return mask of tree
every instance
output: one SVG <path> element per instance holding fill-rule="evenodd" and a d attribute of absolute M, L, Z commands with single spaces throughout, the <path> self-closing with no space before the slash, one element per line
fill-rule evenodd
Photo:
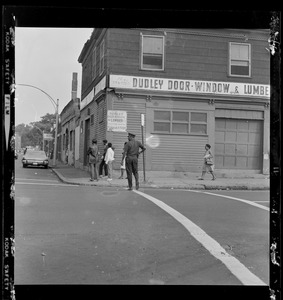
<path fill-rule="evenodd" d="M 56 123 L 56 115 L 47 113 L 46 115 L 42 116 L 40 121 L 35 122 L 31 122 L 29 125 L 23 124 L 23 123 L 16 126 L 15 130 L 21 137 L 21 147 L 34 146 L 32 147 L 38 146 L 36 145 L 42 146 L 43 136 L 43 132 L 48 133 L 50 133 L 52 128 L 53 128 Z"/>
<path fill-rule="evenodd" d="M 55 114 L 51 114 L 47 113 L 47 114 L 41 117 L 41 121 L 33 122 L 30 123 L 33 127 L 34 125 L 38 127 L 45 132 L 51 132 L 51 130 L 54 126 L 56 123 L 56 116 Z"/>
<path fill-rule="evenodd" d="M 28 133 L 31 128 L 31 126 L 23 123 L 19 124 L 15 127 L 15 132 L 16 132 L 20 135 L 22 136 L 23 135 L 27 133 Z"/>

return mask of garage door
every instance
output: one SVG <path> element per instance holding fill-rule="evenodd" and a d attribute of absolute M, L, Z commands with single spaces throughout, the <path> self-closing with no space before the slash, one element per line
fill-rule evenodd
<path fill-rule="evenodd" d="M 259 170 L 262 168 L 262 134 L 263 136 L 262 127 L 262 120 L 234 119 L 216 118 L 215 125 L 215 164 L 217 169 L 236 169 Z"/>

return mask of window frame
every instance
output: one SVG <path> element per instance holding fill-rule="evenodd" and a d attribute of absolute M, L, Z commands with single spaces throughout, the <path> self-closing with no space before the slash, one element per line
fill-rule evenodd
<path fill-rule="evenodd" d="M 196 110 L 188 111 L 173 109 L 174 110 L 159 109 L 155 109 L 157 110 L 153 110 L 153 133 L 160 134 L 182 135 L 197 135 L 206 136 L 208 135 L 207 130 L 208 132 L 208 113 L 209 112 Z M 156 119 L 154 115 L 155 111 L 166 112 L 170 112 L 170 120 L 168 120 Z M 175 113 L 176 112 L 180 112 L 184 113 L 184 112 L 188 113 L 188 121 L 174 120 L 173 119 L 173 113 Z M 202 121 L 192 121 L 191 113 L 201 113 L 206 115 L 206 122 Z M 204 133 L 197 132 L 197 133 L 191 131 L 191 127 L 192 123 L 194 125 L 206 125 L 206 132 Z M 154 128 L 155 123 L 169 123 L 169 131 L 163 131 L 155 130 L 155 126 Z M 173 124 L 186 124 L 187 126 L 187 132 L 174 132 L 173 129 Z"/>
<path fill-rule="evenodd" d="M 100 107 L 99 105 L 98 112 L 98 122 L 99 124 L 103 123 L 104 119 L 104 115 L 105 109 L 103 105 L 101 105 Z"/>
<path fill-rule="evenodd" d="M 90 117 L 90 125 L 94 125 L 94 114 L 91 114 Z"/>
<path fill-rule="evenodd" d="M 81 135 L 83 133 L 84 127 L 84 122 L 82 119 L 80 125 L 80 129 Z"/>
<path fill-rule="evenodd" d="M 99 46 L 99 59 L 100 57 L 99 66 L 99 74 L 100 76 L 103 72 L 105 67 L 105 44 L 104 40 L 102 40 Z"/>
<path fill-rule="evenodd" d="M 72 129 L 70 132 L 70 151 L 73 151 L 73 135 L 74 131 Z"/>
<path fill-rule="evenodd" d="M 165 69 L 165 36 L 161 35 L 155 35 L 145 34 L 141 34 L 141 39 L 140 56 L 140 68 L 141 70 L 150 71 L 164 71 Z M 147 68 L 143 66 L 143 58 L 144 54 L 143 50 L 144 42 L 144 37 L 151 37 L 158 38 L 162 38 L 162 65 L 161 69 L 157 69 Z"/>
<path fill-rule="evenodd" d="M 252 63 L 251 54 L 251 44 L 249 43 L 230 42 L 229 42 L 229 56 L 228 69 L 228 73 L 230 77 L 241 77 L 250 78 L 252 76 L 251 73 L 251 61 Z M 248 54 L 249 58 L 245 61 L 248 61 L 249 74 L 247 75 L 232 74 L 232 66 L 233 66 L 231 62 L 232 60 L 231 54 L 232 50 L 232 45 L 247 45 L 248 47 Z"/>
<path fill-rule="evenodd" d="M 97 47 L 94 47 L 92 53 L 92 79 L 95 79 L 96 78 L 97 70 L 96 65 L 96 61 Z"/>

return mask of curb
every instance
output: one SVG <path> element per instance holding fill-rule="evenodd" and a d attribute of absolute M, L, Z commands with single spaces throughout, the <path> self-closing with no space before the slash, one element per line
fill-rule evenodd
<path fill-rule="evenodd" d="M 157 185 L 153 183 L 151 184 L 144 184 L 140 183 L 140 188 L 154 188 L 171 189 L 175 189 L 198 190 L 269 190 L 269 186 L 247 185 L 221 185 L 199 184 L 181 184 L 174 186 L 162 185 Z M 127 187 L 127 184 L 124 185 L 112 183 L 105 181 L 105 184 L 100 184 L 84 182 L 73 181 L 66 178 L 56 170 L 52 169 L 51 167 L 52 170 L 63 183 L 69 184 L 86 186 L 107 187 Z"/>

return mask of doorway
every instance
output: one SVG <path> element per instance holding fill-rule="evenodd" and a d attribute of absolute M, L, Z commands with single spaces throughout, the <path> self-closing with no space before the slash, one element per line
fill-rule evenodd
<path fill-rule="evenodd" d="M 84 166 L 87 166 L 88 165 L 87 156 L 87 151 L 90 145 L 90 119 L 86 119 L 88 120 L 85 120 L 85 137 L 84 141 L 85 139 L 84 150 Z"/>

